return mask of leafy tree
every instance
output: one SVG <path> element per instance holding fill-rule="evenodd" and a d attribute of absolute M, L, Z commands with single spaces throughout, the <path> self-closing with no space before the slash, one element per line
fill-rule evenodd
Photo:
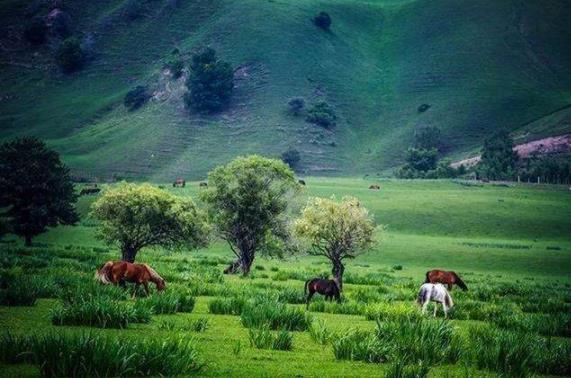
<path fill-rule="evenodd" d="M 207 48 L 192 56 L 190 68 L 190 74 L 186 83 L 189 92 L 186 93 L 184 98 L 186 106 L 199 112 L 210 113 L 221 110 L 229 102 L 233 89 L 233 70 L 230 64 L 217 59 L 216 53 L 213 49 Z"/>
<path fill-rule="evenodd" d="M 321 12 L 315 16 L 313 20 L 314 24 L 320 28 L 325 30 L 329 30 L 330 27 L 332 22 L 330 15 L 326 12 Z"/>
<path fill-rule="evenodd" d="M 515 174 L 518 157 L 517 152 L 513 151 L 514 145 L 508 131 L 504 129 L 500 129 L 484 141 L 482 152 L 481 159 L 477 167 L 479 174 L 491 180 L 506 179 L 513 178 Z"/>
<path fill-rule="evenodd" d="M 332 267 L 332 273 L 342 290 L 342 280 L 345 267 L 343 263 L 345 259 L 352 259 L 370 249 L 374 242 L 375 223 L 367 211 L 355 197 L 344 197 L 341 202 L 337 202 L 333 199 L 315 198 L 311 199 L 308 204 L 302 212 L 302 216 L 295 223 L 294 228 L 296 235 L 308 241 L 310 245 L 309 254 L 323 256 L 330 260 Z"/>
<path fill-rule="evenodd" d="M 147 87 L 143 86 L 137 86 L 130 90 L 126 95 L 124 99 L 124 104 L 127 109 L 131 111 L 135 110 L 139 108 L 146 103 L 150 96 L 147 90 Z"/>
<path fill-rule="evenodd" d="M 34 17 L 25 25 L 24 35 L 28 41 L 35 45 L 43 44 L 46 40 L 47 32 L 47 26 L 43 17 Z"/>
<path fill-rule="evenodd" d="M 309 110 L 306 119 L 307 122 L 313 123 L 328 129 L 332 127 L 336 124 L 337 117 L 333 108 L 326 102 L 319 102 L 310 109 Z"/>
<path fill-rule="evenodd" d="M 441 138 L 441 134 L 440 129 L 434 126 L 426 126 L 415 130 L 414 137 L 414 148 L 429 150 L 433 148 L 439 149 Z"/>
<path fill-rule="evenodd" d="M 191 248 L 199 248 L 207 245 L 209 228 L 205 214 L 199 210 L 190 198 L 180 198 L 147 184 L 140 185 L 123 183 L 116 188 L 106 191 L 92 206 L 92 215 L 100 221 L 98 236 L 107 243 L 111 245 L 118 245 L 121 250 L 123 261 L 133 262 L 138 252 L 145 247 L 161 247 L 169 249 L 174 249 L 184 247 Z"/>
<path fill-rule="evenodd" d="M 426 171 L 435 169 L 438 161 L 438 151 L 434 148 L 429 149 L 425 149 L 409 148 L 407 151 L 407 155 L 405 159 L 408 166 L 412 169 L 420 171 Z"/>
<path fill-rule="evenodd" d="M 84 54 L 79 41 L 75 38 L 71 37 L 64 40 L 60 45 L 56 53 L 56 61 L 63 71 L 68 73 L 77 70 L 81 68 L 84 62 Z"/>
<path fill-rule="evenodd" d="M 291 148 L 286 151 L 282 153 L 281 158 L 282 161 L 290 166 L 290 168 L 295 169 L 298 165 L 301 158 L 298 150 Z"/>
<path fill-rule="evenodd" d="M 305 100 L 301 97 L 297 97 L 290 99 L 288 102 L 289 111 L 294 115 L 298 116 L 305 106 Z"/>
<path fill-rule="evenodd" d="M 4 143 L 0 147 L 0 215 L 13 233 L 25 239 L 25 245 L 30 246 L 34 237 L 46 231 L 48 227 L 55 227 L 60 224 L 70 225 L 76 223 L 78 219 L 74 205 L 77 199 L 68 169 L 60 160 L 58 153 L 47 148 L 43 142 L 35 138 L 27 137 Z"/>
<path fill-rule="evenodd" d="M 219 236 L 228 243 L 237 260 L 227 270 L 228 274 L 241 270 L 244 276 L 249 274 L 252 264 L 257 253 L 270 253 L 277 250 L 282 251 L 291 247 L 291 243 L 286 214 L 289 203 L 289 198 L 299 187 L 290 168 L 280 161 L 254 155 L 237 158 L 226 165 L 218 167 L 208 174 L 208 188 L 201 193 L 203 201 L 208 205 L 211 218 L 216 226 Z"/>

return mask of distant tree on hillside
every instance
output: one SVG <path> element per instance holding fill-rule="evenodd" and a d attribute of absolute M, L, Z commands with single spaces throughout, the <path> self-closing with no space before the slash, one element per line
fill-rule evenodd
<path fill-rule="evenodd" d="M 481 158 L 477 168 L 478 173 L 483 177 L 493 180 L 510 179 L 514 177 L 516 173 L 516 167 L 518 160 L 517 152 L 513 151 L 514 145 L 513 141 L 506 129 L 500 129 L 494 133 L 484 141 Z"/>
<path fill-rule="evenodd" d="M 24 238 L 26 246 L 30 246 L 34 237 L 46 231 L 48 227 L 55 227 L 61 224 L 68 225 L 76 223 L 78 219 L 74 205 L 77 199 L 68 169 L 60 160 L 58 153 L 47 148 L 43 142 L 35 138 L 28 137 L 4 143 L 0 147 L 0 216 L 14 234 Z"/>
<path fill-rule="evenodd" d="M 323 256 L 330 260 L 332 267 L 332 273 L 342 290 L 345 259 L 353 259 L 370 249 L 374 243 L 375 223 L 365 207 L 354 197 L 344 197 L 342 201 L 338 202 L 333 199 L 316 198 L 311 199 L 303 211 L 301 216 L 295 223 L 294 228 L 296 235 L 309 242 L 309 254 Z"/>
<path fill-rule="evenodd" d="M 322 101 L 316 104 L 308 110 L 306 121 L 312 123 L 316 124 L 327 129 L 333 128 L 336 124 L 337 117 L 334 108 L 330 106 L 327 102 Z"/>
<path fill-rule="evenodd" d="M 441 140 L 441 134 L 440 129 L 434 126 L 427 126 L 416 129 L 414 133 L 414 140 L 413 147 L 419 149 L 424 149 L 429 150 L 433 148 L 439 149 L 440 144 Z"/>
<path fill-rule="evenodd" d="M 160 247 L 170 249 L 185 247 L 191 249 L 207 246 L 209 229 L 205 214 L 197 208 L 192 199 L 177 197 L 165 191 L 148 184 L 139 185 L 123 183 L 119 187 L 106 191 L 92 206 L 92 215 L 100 221 L 98 236 L 108 244 L 119 246 L 124 261 L 133 262 L 141 249 L 148 247 Z"/>
<path fill-rule="evenodd" d="M 425 149 L 409 148 L 405 159 L 407 164 L 413 169 L 421 171 L 426 171 L 435 169 L 438 161 L 438 151 L 434 148 L 429 149 Z"/>
<path fill-rule="evenodd" d="M 43 17 L 34 17 L 25 25 L 24 35 L 27 40 L 33 44 L 37 45 L 45 42 L 46 40 L 48 28 Z"/>
<path fill-rule="evenodd" d="M 315 16 L 313 20 L 314 24 L 320 28 L 325 30 L 329 30 L 332 22 L 330 15 L 326 12 L 321 11 L 318 15 Z"/>
<path fill-rule="evenodd" d="M 192 56 L 190 68 L 190 74 L 187 80 L 186 84 L 189 91 L 185 96 L 185 104 L 189 107 L 199 112 L 212 113 L 220 110 L 229 102 L 233 89 L 233 71 L 231 65 L 216 58 L 216 53 L 213 49 L 207 48 Z"/>
<path fill-rule="evenodd" d="M 126 95 L 124 99 L 124 104 L 127 109 L 131 111 L 135 110 L 139 108 L 147 102 L 151 95 L 148 92 L 147 87 L 143 86 L 137 86 L 130 90 Z"/>
<path fill-rule="evenodd" d="M 208 205 L 210 216 L 216 227 L 218 235 L 228 243 L 237 259 L 224 272 L 235 273 L 241 271 L 243 275 L 248 275 L 256 255 L 260 253 L 271 254 L 279 253 L 290 248 L 291 242 L 288 225 L 287 210 L 289 206 L 289 197 L 300 188 L 291 169 L 282 161 L 255 156 L 237 158 L 226 165 L 218 167 L 208 174 L 208 187 L 201 192 L 203 201 Z"/>
<path fill-rule="evenodd" d="M 62 70 L 67 73 L 75 71 L 79 69 L 83 66 L 84 60 L 84 54 L 79 41 L 75 38 L 71 37 L 64 40 L 60 45 L 56 53 L 56 61 Z"/>
<path fill-rule="evenodd" d="M 297 116 L 303 110 L 305 106 L 305 102 L 304 98 L 300 97 L 294 97 L 296 98 L 291 98 L 288 102 L 288 106 L 290 113 Z"/>
<path fill-rule="evenodd" d="M 301 158 L 299 151 L 295 149 L 291 148 L 289 148 L 289 149 L 282 153 L 281 158 L 282 161 L 290 166 L 290 168 L 294 169 L 295 170 L 300 162 Z"/>

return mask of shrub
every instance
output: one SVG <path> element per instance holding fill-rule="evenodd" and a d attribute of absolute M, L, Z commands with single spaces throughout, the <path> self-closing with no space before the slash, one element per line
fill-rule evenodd
<path fill-rule="evenodd" d="M 209 312 L 213 314 L 238 315 L 242 313 L 243 308 L 245 304 L 245 298 L 234 297 L 232 298 L 218 298 L 211 300 L 208 304 Z"/>
<path fill-rule="evenodd" d="M 34 17 L 25 25 L 24 35 L 27 40 L 34 45 L 38 45 L 43 43 L 46 41 L 47 31 L 47 26 L 43 17 Z"/>
<path fill-rule="evenodd" d="M 267 326 L 271 329 L 285 329 L 291 331 L 303 331 L 308 329 L 312 319 L 310 315 L 299 309 L 288 307 L 284 304 L 277 302 L 270 303 L 267 302 L 263 303 L 249 303 L 242 309 L 241 320 L 243 325 L 248 328 L 258 328 Z"/>
<path fill-rule="evenodd" d="M 320 102 L 315 104 L 312 108 L 308 110 L 308 114 L 305 121 L 316 124 L 327 129 L 334 127 L 336 124 L 337 117 L 334 110 L 328 103 L 324 102 Z"/>
<path fill-rule="evenodd" d="M 132 89 L 125 95 L 124 100 L 124 104 L 126 108 L 130 111 L 136 110 L 145 104 L 149 100 L 150 96 L 148 92 L 147 87 L 139 85 Z"/>
<path fill-rule="evenodd" d="M 330 15 L 326 12 L 321 11 L 318 15 L 316 15 L 313 19 L 314 24 L 320 28 L 325 30 L 329 30 L 332 21 Z"/>
<path fill-rule="evenodd" d="M 75 71 L 79 69 L 83 66 L 84 60 L 84 55 L 80 43 L 77 39 L 72 37 L 64 40 L 60 45 L 56 53 L 56 62 L 64 72 L 69 73 Z"/>
<path fill-rule="evenodd" d="M 290 113 L 296 116 L 300 114 L 300 112 L 304 109 L 305 105 L 305 101 L 304 98 L 300 97 L 294 97 L 296 98 L 291 98 L 288 102 L 288 108 Z"/>
<path fill-rule="evenodd" d="M 50 377 L 71 376 L 155 376 L 159 375 L 164 376 L 187 374 L 200 370 L 203 364 L 200 360 L 193 341 L 173 338 L 166 339 L 120 339 L 92 333 L 84 333 L 80 334 L 72 333 L 51 332 L 41 335 L 15 336 L 6 331 L 0 338 L 0 360 L 10 363 L 31 363 L 39 366 L 41 375 Z"/>
<path fill-rule="evenodd" d="M 297 167 L 301 159 L 299 151 L 295 149 L 291 148 L 289 148 L 289 149 L 281 154 L 281 159 L 284 163 L 288 164 L 291 168 L 295 170 Z"/>
<path fill-rule="evenodd" d="M 322 320 L 318 320 L 311 323 L 311 325 L 309 329 L 309 333 L 312 339 L 317 343 L 321 345 L 325 345 L 329 342 L 332 335 L 325 325 L 325 324 Z"/>

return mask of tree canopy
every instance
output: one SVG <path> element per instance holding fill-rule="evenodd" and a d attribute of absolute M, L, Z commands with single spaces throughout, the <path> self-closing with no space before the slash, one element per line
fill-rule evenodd
<path fill-rule="evenodd" d="M 92 206 L 92 215 L 100 221 L 98 236 L 107 243 L 111 245 L 118 245 L 121 250 L 123 260 L 133 262 L 138 252 L 144 247 L 160 247 L 172 249 L 185 247 L 191 249 L 207 246 L 209 229 L 205 213 L 197 208 L 192 199 L 178 197 L 148 184 L 141 185 L 122 183 L 118 187 L 106 191 Z"/>
<path fill-rule="evenodd" d="M 517 169 L 518 155 L 513 149 L 514 145 L 513 141 L 506 129 L 500 129 L 493 134 L 484 141 L 481 158 L 477 168 L 480 175 L 489 179 L 494 180 L 510 179 L 514 177 Z"/>
<path fill-rule="evenodd" d="M 8 230 L 25 239 L 26 245 L 31 245 L 32 238 L 46 231 L 48 227 L 54 227 L 60 224 L 70 225 L 79 221 L 75 209 L 75 203 L 77 199 L 68 169 L 60 160 L 58 153 L 47 148 L 44 142 L 32 137 L 27 137 L 4 143 L 0 147 L 0 206 L 2 210 L 0 214 Z"/>
<path fill-rule="evenodd" d="M 236 261 L 227 269 L 228 274 L 241 270 L 244 275 L 248 275 L 256 253 L 281 253 L 291 245 L 287 217 L 287 212 L 290 198 L 299 188 L 292 171 L 287 165 L 280 161 L 254 155 L 237 158 L 226 165 L 214 169 L 208 176 L 208 188 L 201 193 L 203 201 L 209 206 L 210 219 L 214 222 L 219 236 L 227 242 L 236 257 Z"/>
<path fill-rule="evenodd" d="M 334 199 L 316 198 L 310 199 L 301 216 L 294 224 L 295 234 L 309 243 L 309 254 L 323 256 L 330 260 L 332 264 L 332 274 L 337 280 L 341 289 L 344 270 L 343 260 L 354 258 L 371 248 L 374 242 L 374 232 L 376 227 L 372 217 L 355 197 L 344 197 L 340 203 Z"/>

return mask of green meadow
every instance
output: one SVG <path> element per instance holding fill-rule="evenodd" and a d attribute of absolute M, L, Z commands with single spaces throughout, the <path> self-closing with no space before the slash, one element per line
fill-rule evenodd
<path fill-rule="evenodd" d="M 47 335 L 113 337 L 126 343 L 174 340 L 190 343 L 187 359 L 194 359 L 183 375 L 222 376 L 407 376 L 484 376 L 571 375 L 571 237 L 571 191 L 561 186 L 475 184 L 463 181 L 418 181 L 380 180 L 380 191 L 367 189 L 373 180 L 337 178 L 306 178 L 307 185 L 296 202 L 299 208 L 309 196 L 357 196 L 374 215 L 377 223 L 385 226 L 378 234 L 379 242 L 371 251 L 347 263 L 342 304 L 328 303 L 316 297 L 305 312 L 303 288 L 306 279 L 331 273 L 326 260 L 302 255 L 288 256 L 283 260 L 257 257 L 250 277 L 222 275 L 222 270 L 233 257 L 227 245 L 217 242 L 199 251 L 142 250 L 136 260 L 151 264 L 167 281 L 166 293 L 145 298 L 130 299 L 130 293 L 118 288 L 103 287 L 93 281 L 93 272 L 106 261 L 119 258 L 118 250 L 103 245 L 94 237 L 96 222 L 87 215 L 94 196 L 82 196 L 78 206 L 83 218 L 77 227 L 58 227 L 37 238 L 35 247 L 24 248 L 19 240 L 7 238 L 2 243 L 2 283 L 16 279 L 32 297 L 27 305 L 0 306 L 0 324 L 14 339 L 35 336 L 49 345 Z M 469 291 L 452 290 L 455 306 L 445 322 L 440 308 L 437 319 L 421 314 L 414 302 L 426 271 L 435 267 L 455 271 L 468 283 Z M 35 358 L 17 352 L 19 343 L 6 341 L 6 333 L 0 341 L 1 375 L 6 377 L 48 375 L 49 363 L 41 371 Z M 191 182 L 184 188 L 165 187 L 168 191 L 197 199 L 198 182 Z M 118 327 L 113 322 L 123 310 L 131 312 Z M 89 310 L 80 310 L 79 302 L 92 305 Z M 148 367 L 151 376 L 160 374 Z M 272 326 L 260 326 L 261 319 Z M 77 320 L 80 311 L 87 311 Z"/>

